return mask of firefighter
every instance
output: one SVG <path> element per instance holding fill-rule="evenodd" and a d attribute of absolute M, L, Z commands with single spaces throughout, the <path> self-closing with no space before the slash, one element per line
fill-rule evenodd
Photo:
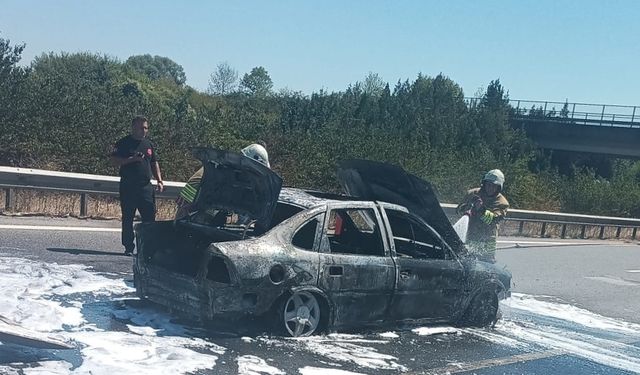
<path fill-rule="evenodd" d="M 481 181 L 481 186 L 468 191 L 463 201 L 458 205 L 457 209 L 458 213 L 463 213 L 469 216 L 469 225 L 467 235 L 467 244 L 470 251 L 474 255 L 480 260 L 495 263 L 496 240 L 500 221 L 505 218 L 509 205 L 507 199 L 502 195 L 502 191 L 505 180 L 504 174 L 498 169 L 493 169 L 485 174 Z"/>

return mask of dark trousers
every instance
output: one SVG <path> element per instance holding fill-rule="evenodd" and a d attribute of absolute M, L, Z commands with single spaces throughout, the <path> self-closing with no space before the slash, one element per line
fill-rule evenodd
<path fill-rule="evenodd" d="M 151 222 L 155 220 L 155 193 L 154 186 L 149 183 L 145 187 L 134 186 L 120 185 L 120 201 L 122 216 L 122 243 L 126 251 L 133 251 L 134 247 L 134 239 L 133 222 L 136 210 L 138 210 L 143 222 Z"/>

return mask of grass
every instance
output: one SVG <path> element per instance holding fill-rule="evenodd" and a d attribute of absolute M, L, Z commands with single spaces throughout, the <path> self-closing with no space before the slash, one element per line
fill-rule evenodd
<path fill-rule="evenodd" d="M 3 213 L 8 214 L 34 215 L 70 217 L 80 217 L 80 193 L 74 193 L 43 191 L 23 189 L 13 189 L 13 207 L 7 210 L 3 210 Z M 121 215 L 120 206 L 118 198 L 114 196 L 87 194 L 87 218 L 100 219 L 120 219 Z M 163 220 L 174 218 L 176 207 L 174 200 L 158 199 L 156 203 L 157 210 L 156 219 Z M 6 190 L 2 188 L 1 204 L 4 209 Z"/>

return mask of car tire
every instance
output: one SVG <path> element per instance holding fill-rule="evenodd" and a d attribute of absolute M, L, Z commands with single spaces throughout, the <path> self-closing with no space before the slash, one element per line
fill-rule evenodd
<path fill-rule="evenodd" d="M 497 320 L 499 316 L 499 301 L 497 293 L 493 290 L 483 290 L 474 297 L 468 307 L 460 322 L 463 326 L 484 327 L 492 326 Z"/>
<path fill-rule="evenodd" d="M 287 297 L 283 299 L 278 310 L 278 319 L 279 325 L 278 330 L 285 335 L 295 337 L 300 337 L 309 336 L 320 331 L 322 319 L 322 311 L 321 306 L 317 298 L 313 293 L 306 291 L 298 291 L 291 294 Z"/>

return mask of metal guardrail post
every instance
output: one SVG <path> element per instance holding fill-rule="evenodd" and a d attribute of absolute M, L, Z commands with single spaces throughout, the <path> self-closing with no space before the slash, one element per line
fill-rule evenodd
<path fill-rule="evenodd" d="M 546 228 L 546 224 L 548 223 L 544 222 L 542 224 L 541 233 L 541 237 L 544 237 L 545 236 Z"/>
<path fill-rule="evenodd" d="M 584 225 L 581 225 L 581 232 L 580 237 L 581 239 L 585 239 L 586 225 L 582 224 Z"/>
<path fill-rule="evenodd" d="M 633 124 L 635 116 L 636 108 L 638 107 L 634 106 L 633 109 L 633 111 L 631 119 L 631 126 L 629 127 L 633 127 Z"/>
<path fill-rule="evenodd" d="M 518 232 L 519 236 L 522 236 L 523 232 L 524 221 L 520 221 L 519 223 L 519 227 Z"/>
<path fill-rule="evenodd" d="M 14 207 L 15 202 L 14 189 L 10 188 L 6 188 L 5 191 L 5 210 L 9 211 L 13 209 Z"/>
<path fill-rule="evenodd" d="M 601 115 L 600 124 L 601 126 L 603 121 L 605 111 L 605 107 L 607 106 L 603 105 L 602 111 Z"/>
<path fill-rule="evenodd" d="M 575 108 L 576 104 L 574 102 L 572 108 L 571 116 L 572 120 L 574 118 Z"/>
<path fill-rule="evenodd" d="M 632 240 L 635 240 L 636 239 L 637 227 L 634 227 L 632 233 Z"/>
<path fill-rule="evenodd" d="M 620 226 L 618 226 L 616 232 L 616 238 L 619 239 L 620 237 L 622 227 Z"/>
<path fill-rule="evenodd" d="M 602 240 L 603 238 L 604 240 L 604 233 L 605 227 L 604 225 L 600 227 L 600 230 L 598 238 Z"/>
<path fill-rule="evenodd" d="M 88 204 L 87 194 L 85 193 L 81 193 L 80 196 L 80 215 L 81 217 L 85 217 L 87 216 Z"/>
<path fill-rule="evenodd" d="M 566 234 L 566 230 L 567 224 L 563 224 L 562 227 L 561 234 L 561 238 L 564 239 Z"/>

